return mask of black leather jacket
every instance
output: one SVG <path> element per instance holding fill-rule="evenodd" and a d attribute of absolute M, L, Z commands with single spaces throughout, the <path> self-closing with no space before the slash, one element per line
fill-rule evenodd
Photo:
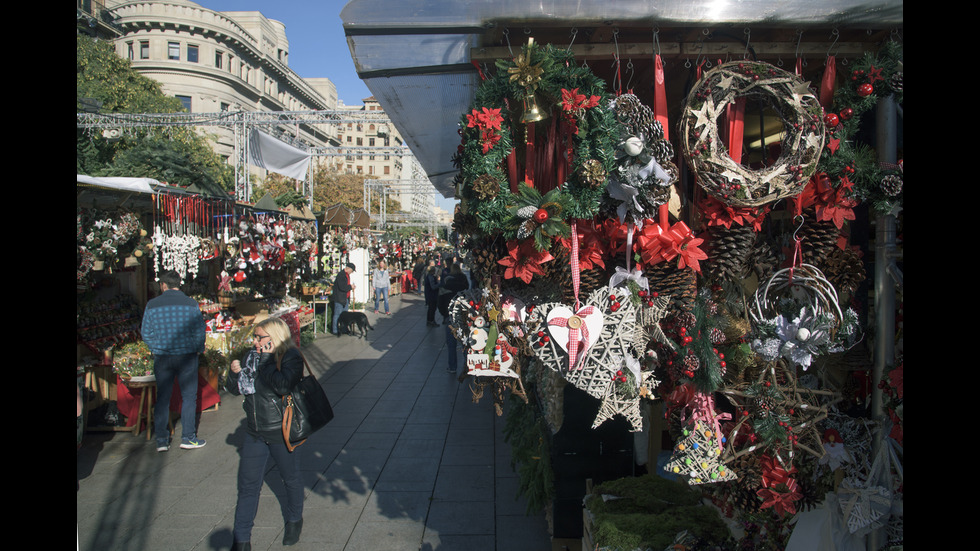
<path fill-rule="evenodd" d="M 279 369 L 277 369 L 275 355 L 271 353 L 260 354 L 255 381 L 255 393 L 245 395 L 243 406 L 246 416 L 248 430 L 254 433 L 282 437 L 282 429 L 283 409 L 282 396 L 290 393 L 303 377 L 304 362 L 298 349 L 292 348 L 287 350 L 282 359 Z M 238 384 L 239 374 L 230 373 L 225 386 L 228 391 L 235 395 L 241 395 Z"/>

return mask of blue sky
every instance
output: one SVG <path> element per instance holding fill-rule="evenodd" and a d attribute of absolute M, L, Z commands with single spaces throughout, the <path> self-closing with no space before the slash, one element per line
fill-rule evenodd
<path fill-rule="evenodd" d="M 360 105 L 362 100 L 372 94 L 357 76 L 344 33 L 340 12 L 348 0 L 192 0 L 203 7 L 216 11 L 258 11 L 268 18 L 282 22 L 285 26 L 286 36 L 289 42 L 289 67 L 303 78 L 328 78 L 337 86 L 338 96 L 346 105 Z"/>

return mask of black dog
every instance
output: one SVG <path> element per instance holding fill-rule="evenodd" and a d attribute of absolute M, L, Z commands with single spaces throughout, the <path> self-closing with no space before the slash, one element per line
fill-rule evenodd
<path fill-rule="evenodd" d="M 338 331 L 342 333 L 347 333 L 353 335 L 356 328 L 359 332 L 366 340 L 368 328 L 374 330 L 365 313 L 361 312 L 356 312 L 346 311 L 341 313 L 338 319 Z"/>

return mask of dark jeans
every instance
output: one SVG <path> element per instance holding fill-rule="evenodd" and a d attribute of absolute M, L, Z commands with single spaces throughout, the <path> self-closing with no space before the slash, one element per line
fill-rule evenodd
<path fill-rule="evenodd" d="M 169 433 L 168 429 L 171 397 L 175 381 L 179 387 L 182 401 L 181 415 L 182 431 L 182 438 L 196 438 L 196 429 L 199 355 L 195 353 L 176 355 L 157 355 L 154 361 L 154 373 L 156 378 L 157 392 L 157 399 L 154 411 L 154 429 L 157 440 L 161 442 L 169 440 Z"/>
<path fill-rule="evenodd" d="M 435 323 L 435 315 L 437 308 L 437 299 L 433 298 L 427 302 L 427 314 L 426 321 L 429 323 Z"/>
<path fill-rule="evenodd" d="M 447 368 L 457 372 L 459 371 L 458 363 L 457 348 L 458 342 L 448 324 L 445 326 L 448 363 Z"/>
<path fill-rule="evenodd" d="M 235 541 L 242 542 L 250 541 L 251 532 L 258 509 L 260 495 L 267 469 L 267 464 L 270 457 L 274 460 L 284 485 L 285 495 L 280 503 L 283 516 L 285 522 L 296 522 L 302 519 L 304 502 L 304 487 L 301 475 L 299 450 L 290 453 L 281 439 L 272 443 L 246 432 L 241 452 L 237 483 L 238 493 L 233 532 Z"/>
<path fill-rule="evenodd" d="M 335 301 L 331 304 L 333 304 L 333 310 L 331 332 L 338 335 L 338 322 L 340 315 L 348 309 L 349 304 L 342 304 Z"/>

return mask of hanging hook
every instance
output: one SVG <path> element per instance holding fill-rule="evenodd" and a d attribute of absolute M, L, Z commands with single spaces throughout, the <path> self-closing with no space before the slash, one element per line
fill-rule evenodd
<path fill-rule="evenodd" d="M 798 225 L 793 233 L 793 240 L 798 243 L 802 240 L 798 237 L 798 233 L 802 228 L 804 224 L 805 220 L 802 214 L 799 214 L 794 217 L 794 221 L 799 221 Z"/>
<path fill-rule="evenodd" d="M 577 27 L 573 27 L 570 32 L 571 39 L 569 44 L 567 48 L 567 51 L 571 51 L 573 45 L 578 33 L 578 31 Z"/>
<path fill-rule="evenodd" d="M 661 50 L 659 40 L 659 33 L 660 31 L 658 26 L 653 28 L 653 51 L 655 56 L 661 55 Z"/>
<path fill-rule="evenodd" d="M 628 59 L 627 65 L 628 77 L 626 88 L 627 91 L 631 90 L 631 86 L 634 73 L 634 66 L 631 59 Z"/>
<path fill-rule="evenodd" d="M 746 27 L 743 32 L 746 36 L 745 47 L 743 54 L 743 60 L 749 59 L 749 49 L 751 41 L 751 32 L 750 28 Z"/>
<path fill-rule="evenodd" d="M 829 48 L 828 47 L 827 56 L 828 58 L 836 54 L 832 54 L 831 52 L 837 44 L 839 37 L 839 30 L 835 28 L 832 32 L 831 36 L 833 39 L 833 41 Z"/>
<path fill-rule="evenodd" d="M 503 35 L 506 41 L 508 49 L 512 58 L 514 57 L 514 56 L 511 44 L 509 38 L 509 28 L 504 28 L 502 32 Z"/>

